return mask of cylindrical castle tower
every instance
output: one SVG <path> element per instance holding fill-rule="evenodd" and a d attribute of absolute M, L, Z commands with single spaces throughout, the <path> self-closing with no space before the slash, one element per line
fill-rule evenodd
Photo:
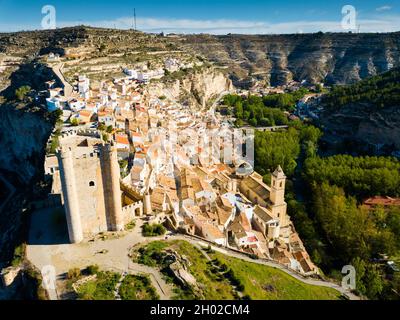
<path fill-rule="evenodd" d="M 66 214 L 66 218 L 68 227 L 69 238 L 71 243 L 80 243 L 83 239 L 83 234 L 80 215 L 78 197 L 77 198 L 76 182 L 73 163 L 73 156 L 71 148 L 63 148 L 58 154 L 59 158 L 60 170 L 60 175 L 62 186 L 65 210 Z"/>
<path fill-rule="evenodd" d="M 117 152 L 116 147 L 109 144 L 102 146 L 101 151 L 103 183 L 104 189 L 105 206 L 107 211 L 106 215 L 107 214 L 112 231 L 120 231 L 124 230 L 124 218 L 122 212 L 122 205 L 120 183 L 120 168 L 118 163 Z"/>
<path fill-rule="evenodd" d="M 149 191 L 147 191 L 144 196 L 143 209 L 145 215 L 151 215 L 152 213 L 151 197 Z"/>

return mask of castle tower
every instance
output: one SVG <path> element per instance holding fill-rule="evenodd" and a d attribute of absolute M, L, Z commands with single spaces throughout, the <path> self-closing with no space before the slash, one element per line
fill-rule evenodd
<path fill-rule="evenodd" d="M 287 215 L 287 205 L 285 201 L 285 191 L 286 177 L 280 165 L 274 172 L 271 177 L 271 183 L 270 200 L 272 204 L 270 209 L 275 217 L 279 218 L 280 222 L 280 227 L 282 228 L 287 226 L 289 222 Z"/>
<path fill-rule="evenodd" d="M 108 144 L 101 147 L 101 166 L 103 179 L 104 195 L 107 220 L 111 231 L 120 231 L 124 230 L 124 221 L 122 211 L 122 196 L 120 186 L 120 170 L 118 162 L 116 147 Z"/>
<path fill-rule="evenodd" d="M 144 214 L 147 215 L 151 215 L 152 211 L 151 201 L 151 197 L 149 192 L 146 192 L 145 196 L 144 197 L 143 208 L 144 206 Z"/>
<path fill-rule="evenodd" d="M 77 198 L 76 181 L 73 160 L 73 154 L 71 148 L 64 148 L 58 154 L 59 158 L 60 170 L 60 175 L 63 193 L 64 203 L 68 228 L 69 238 L 71 243 L 80 243 L 83 239 L 83 234 L 80 215 L 78 197 Z"/>

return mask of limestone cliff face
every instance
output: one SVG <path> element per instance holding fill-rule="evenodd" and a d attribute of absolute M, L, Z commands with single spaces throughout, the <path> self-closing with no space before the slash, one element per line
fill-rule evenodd
<path fill-rule="evenodd" d="M 223 92 L 232 90 L 233 86 L 231 80 L 223 73 L 219 70 L 214 68 L 203 68 L 202 70 L 188 73 L 185 77 L 171 81 L 158 81 L 149 85 L 149 92 L 158 96 L 165 96 L 169 99 L 188 103 L 188 105 L 200 108 L 204 108 L 208 105 Z"/>
<path fill-rule="evenodd" d="M 0 143 L 1 147 L 0 158 L 0 185 L 1 189 L 0 196 L 0 264 L 10 258 L 15 244 L 21 239 L 21 226 L 23 222 L 23 216 L 22 212 L 27 200 L 34 197 L 33 192 L 36 176 L 40 174 L 43 169 L 45 146 L 52 129 L 51 124 L 45 120 L 43 116 L 31 111 L 16 110 L 14 106 L 0 106 L 0 126 L 2 129 L 0 132 Z"/>
<path fill-rule="evenodd" d="M 186 36 L 184 45 L 187 49 L 201 54 L 212 61 L 229 67 L 231 77 L 235 85 L 250 84 L 257 80 L 264 81 L 273 85 L 284 84 L 291 80 L 301 81 L 306 80 L 312 83 L 323 82 L 330 84 L 348 84 L 373 75 L 384 72 L 390 68 L 400 65 L 400 33 L 375 34 L 321 33 L 313 34 L 278 35 L 232 35 L 222 36 L 200 35 Z"/>
<path fill-rule="evenodd" d="M 43 148 L 50 134 L 52 128 L 50 123 L 45 121 L 43 117 L 33 112 L 17 110 L 12 107 L 2 106 L 0 114 L 0 127 L 4 129 L 0 131 L 0 144 L 2 147 L 0 154 L 0 169 L 14 172 L 19 178 L 21 182 L 28 184 L 37 172 L 37 165 L 43 166 L 43 159 L 38 159 L 39 154 L 43 157 L 44 152 Z"/>

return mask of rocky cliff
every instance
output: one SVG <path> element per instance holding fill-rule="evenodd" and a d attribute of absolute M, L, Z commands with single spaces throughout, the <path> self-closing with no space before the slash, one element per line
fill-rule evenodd
<path fill-rule="evenodd" d="M 50 31 L 0 34 L 0 70 L 2 58 L 6 66 L 14 64 L 13 58 L 55 52 L 75 58 L 97 58 L 107 56 L 109 63 L 127 62 L 131 63 L 161 54 L 166 57 L 169 53 L 195 57 L 199 55 L 227 68 L 234 85 L 250 85 L 255 81 L 264 81 L 272 85 L 284 84 L 292 80 L 306 80 L 312 83 L 323 82 L 330 84 L 348 84 L 385 71 L 400 64 L 400 32 L 375 34 L 329 33 L 278 35 L 227 35 L 223 36 L 201 35 L 164 36 L 124 30 L 90 28 L 81 26 Z"/>
<path fill-rule="evenodd" d="M 150 85 L 148 90 L 153 94 L 159 96 L 164 96 L 173 101 L 180 101 L 194 107 L 205 108 L 216 98 L 222 93 L 233 89 L 232 83 L 222 71 L 212 67 L 207 68 L 203 68 L 200 70 L 194 71 L 190 71 L 180 79 L 177 79 L 165 81 L 162 78 L 160 81 L 154 82 Z"/>
<path fill-rule="evenodd" d="M 231 77 L 236 85 L 248 85 L 257 80 L 264 81 L 273 85 L 285 84 L 292 80 L 302 81 L 306 80 L 312 83 L 323 82 L 330 84 L 347 84 L 386 71 L 392 67 L 400 65 L 400 32 L 395 33 L 373 34 L 328 33 L 284 35 L 230 35 L 222 36 L 200 35 L 186 36 L 182 45 L 188 50 L 192 50 L 219 64 L 229 67 Z"/>
<path fill-rule="evenodd" d="M 375 105 L 359 103 L 357 104 L 349 104 L 343 107 L 340 111 L 333 113 L 325 113 L 320 122 L 325 130 L 325 135 L 324 139 L 335 144 L 334 145 L 352 142 L 350 147 L 354 152 L 371 149 L 373 146 L 377 147 L 385 145 L 389 151 L 400 150 L 400 105 L 382 109 L 377 109 Z"/>
<path fill-rule="evenodd" d="M 0 144 L 2 147 L 0 154 L 0 181 L 3 191 L 0 198 L 0 263 L 10 259 L 14 246 L 21 241 L 22 233 L 21 227 L 24 222 L 23 213 L 28 201 L 35 197 L 35 184 L 40 181 L 43 173 L 43 167 L 45 151 L 45 146 L 52 129 L 52 125 L 46 120 L 42 112 L 36 112 L 32 110 L 19 110 L 12 106 L 0 105 L 0 126 L 2 129 L 0 133 Z"/>

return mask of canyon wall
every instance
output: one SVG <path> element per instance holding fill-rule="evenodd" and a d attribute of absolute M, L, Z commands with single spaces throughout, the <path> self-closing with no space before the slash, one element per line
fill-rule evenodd
<path fill-rule="evenodd" d="M 384 72 L 393 67 L 400 65 L 400 32 L 375 34 L 325 33 L 311 34 L 273 35 L 227 35 L 223 36 L 201 35 L 194 35 L 186 36 L 182 45 L 186 48 L 204 56 L 215 63 L 229 67 L 231 77 L 235 85 L 250 85 L 258 80 L 275 85 L 285 84 L 292 80 L 301 81 L 305 80 L 311 83 L 324 82 L 328 84 L 349 84 L 373 75 Z"/>
<path fill-rule="evenodd" d="M 234 89 L 231 81 L 224 73 L 217 69 L 211 67 L 209 68 L 202 68 L 201 70 L 190 72 L 182 78 L 171 81 L 162 81 L 162 80 L 151 83 L 148 89 L 152 94 L 159 96 L 164 96 L 173 101 L 179 101 L 198 108 L 203 109 L 210 105 L 210 103 L 222 93 Z"/>

